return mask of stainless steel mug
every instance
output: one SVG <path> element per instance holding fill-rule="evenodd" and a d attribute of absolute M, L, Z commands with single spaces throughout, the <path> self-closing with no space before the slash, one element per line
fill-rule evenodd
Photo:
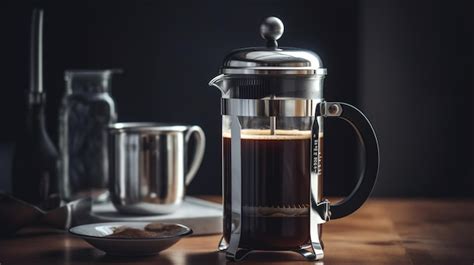
<path fill-rule="evenodd" d="M 205 134 L 199 126 L 190 126 L 155 123 L 115 123 L 109 127 L 109 153 L 110 175 L 109 188 L 112 202 L 119 212 L 129 214 L 164 214 L 172 212 L 178 207 L 184 198 L 185 188 L 193 179 L 202 161 L 205 148 Z M 196 139 L 193 157 L 189 168 L 187 168 L 188 150 L 188 145 L 192 136 Z"/>

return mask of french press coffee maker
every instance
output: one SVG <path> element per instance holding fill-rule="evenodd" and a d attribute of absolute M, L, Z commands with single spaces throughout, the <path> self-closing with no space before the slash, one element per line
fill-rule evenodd
<path fill-rule="evenodd" d="M 367 199 L 374 185 L 378 173 L 379 153 L 377 138 L 370 123 L 361 111 L 347 103 L 337 102 L 326 102 L 323 97 L 323 82 L 326 72 L 318 55 L 310 51 L 293 48 L 279 47 L 277 41 L 283 35 L 284 25 L 278 18 L 268 17 L 261 26 L 261 35 L 267 42 L 265 47 L 237 49 L 227 55 L 220 70 L 221 74 L 210 81 L 210 85 L 219 88 L 222 93 L 221 101 L 223 154 L 222 163 L 224 217 L 223 236 L 219 245 L 219 250 L 225 250 L 228 259 L 241 260 L 252 250 L 296 251 L 309 260 L 320 259 L 324 256 L 321 235 L 321 225 L 331 219 L 342 218 L 356 211 Z M 342 119 L 352 125 L 362 142 L 365 166 L 356 187 L 348 197 L 335 205 L 322 198 L 324 119 L 334 117 Z"/>

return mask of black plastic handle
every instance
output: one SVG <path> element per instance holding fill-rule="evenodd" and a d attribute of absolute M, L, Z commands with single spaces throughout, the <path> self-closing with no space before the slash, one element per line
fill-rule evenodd
<path fill-rule="evenodd" d="M 340 102 L 322 102 L 320 105 L 318 116 L 327 117 L 336 117 L 344 120 L 351 124 L 357 133 L 362 145 L 365 164 L 358 182 L 355 188 L 347 198 L 335 204 L 330 206 L 331 215 L 331 219 L 336 219 L 344 217 L 354 212 L 363 205 L 369 196 L 374 186 L 378 174 L 379 164 L 379 147 L 377 138 L 374 130 L 371 124 L 364 114 L 355 107 L 349 104 Z"/>

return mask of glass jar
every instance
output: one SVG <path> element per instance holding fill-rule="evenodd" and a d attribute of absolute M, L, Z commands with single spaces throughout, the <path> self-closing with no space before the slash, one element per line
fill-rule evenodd
<path fill-rule="evenodd" d="M 105 200 L 107 196 L 108 164 L 107 133 L 107 127 L 118 119 L 114 101 L 110 94 L 111 90 L 111 80 L 114 70 L 75 70 L 65 72 L 66 88 L 59 114 L 59 136 L 60 158 L 59 174 L 60 178 L 60 192 L 62 200 L 69 201 L 90 196 L 97 200 Z"/>

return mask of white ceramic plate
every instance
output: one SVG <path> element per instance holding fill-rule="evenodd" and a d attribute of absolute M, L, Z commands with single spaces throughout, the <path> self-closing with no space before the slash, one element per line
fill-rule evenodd
<path fill-rule="evenodd" d="M 105 252 L 110 255 L 127 256 L 137 256 L 154 255 L 172 246 L 183 237 L 192 234 L 192 230 L 184 225 L 175 224 L 182 228 L 175 235 L 152 238 L 108 238 L 107 236 L 113 233 L 114 229 L 123 226 L 134 228 L 142 229 L 150 223 L 146 222 L 112 222 L 110 223 L 101 223 L 82 225 L 71 228 L 68 231 L 73 235 L 83 239 L 93 246 Z"/>

